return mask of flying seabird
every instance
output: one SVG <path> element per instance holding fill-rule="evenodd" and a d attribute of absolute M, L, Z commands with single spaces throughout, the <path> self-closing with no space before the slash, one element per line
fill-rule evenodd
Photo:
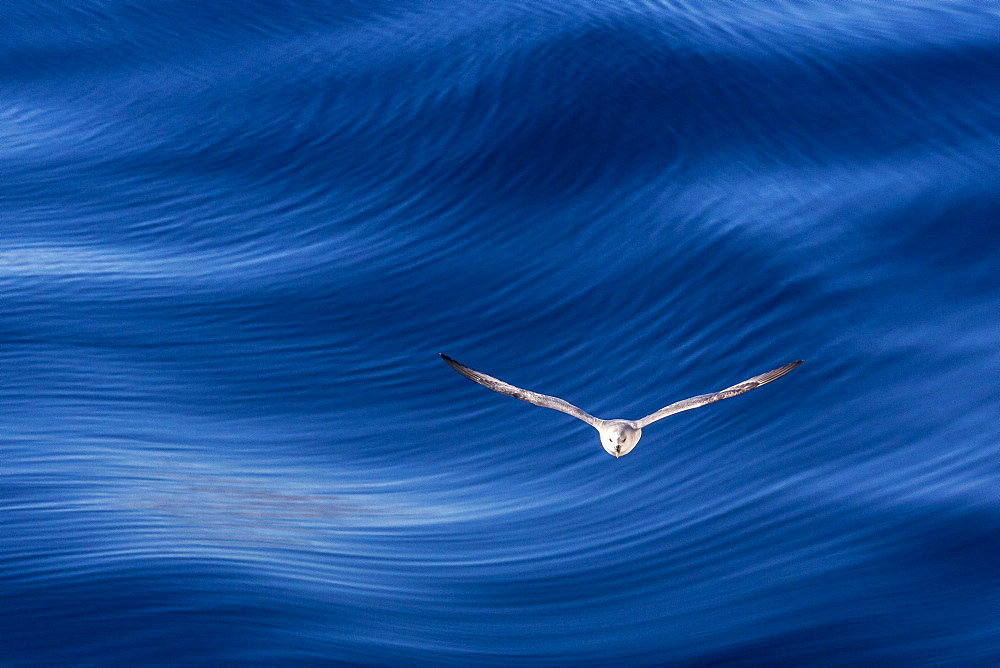
<path fill-rule="evenodd" d="M 802 360 L 795 361 L 717 392 L 696 396 L 670 404 L 639 420 L 634 421 L 621 419 L 607 420 L 598 419 L 579 408 L 560 398 L 537 393 L 514 386 L 465 366 L 442 353 L 443 360 L 462 375 L 490 389 L 539 406 L 550 408 L 566 413 L 587 423 L 598 430 L 603 448 L 617 458 L 630 452 L 640 439 L 644 427 L 665 417 L 747 392 L 779 378 L 801 364 Z"/>

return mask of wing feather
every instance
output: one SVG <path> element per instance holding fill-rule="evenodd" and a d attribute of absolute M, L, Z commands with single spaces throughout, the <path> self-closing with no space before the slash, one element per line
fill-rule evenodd
<path fill-rule="evenodd" d="M 802 363 L 802 359 L 785 365 L 781 367 L 749 379 L 730 387 L 714 393 L 695 396 L 669 405 L 643 418 L 636 423 L 640 429 L 654 422 L 674 414 L 738 395 L 749 391 L 783 376 Z"/>
<path fill-rule="evenodd" d="M 559 398 L 534 392 L 513 386 L 498 379 L 474 370 L 443 354 L 439 354 L 443 360 L 459 373 L 472 380 L 494 391 L 540 406 L 557 410 L 568 414 L 596 427 L 598 420 L 579 408 Z"/>

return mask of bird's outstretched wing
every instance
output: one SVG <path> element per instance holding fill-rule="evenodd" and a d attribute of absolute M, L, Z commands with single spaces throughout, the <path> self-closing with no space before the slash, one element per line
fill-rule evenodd
<path fill-rule="evenodd" d="M 654 422 L 679 412 L 693 409 L 714 402 L 744 393 L 770 382 L 784 375 L 802 363 L 802 359 L 785 365 L 764 374 L 759 375 L 717 392 L 693 397 L 671 404 L 637 421 L 637 426 L 641 429 Z"/>
<path fill-rule="evenodd" d="M 486 387 L 499 393 L 508 395 L 536 405 L 553 409 L 569 414 L 593 426 L 597 426 L 598 420 L 589 414 L 575 406 L 559 398 L 537 393 L 513 386 L 500 380 L 467 367 L 444 354 L 440 354 L 443 360 L 462 375 Z"/>

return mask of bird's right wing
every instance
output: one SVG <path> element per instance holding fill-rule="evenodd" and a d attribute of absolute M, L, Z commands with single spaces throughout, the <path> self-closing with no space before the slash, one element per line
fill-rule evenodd
<path fill-rule="evenodd" d="M 476 382 L 492 390 L 536 405 L 553 409 L 569 414 L 597 428 L 599 421 L 589 414 L 568 402 L 556 397 L 540 394 L 511 385 L 500 380 L 467 367 L 444 354 L 440 354 L 444 361 L 459 373 Z"/>
<path fill-rule="evenodd" d="M 799 360 L 785 365 L 779 368 L 744 381 L 735 385 L 717 392 L 693 397 L 671 404 L 635 422 L 640 429 L 654 422 L 679 412 L 693 409 L 717 401 L 735 396 L 749 391 L 774 380 L 786 374 L 803 362 Z"/>

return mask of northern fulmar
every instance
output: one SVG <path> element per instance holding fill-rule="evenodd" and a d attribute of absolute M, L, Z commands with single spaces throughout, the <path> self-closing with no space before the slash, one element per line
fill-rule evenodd
<path fill-rule="evenodd" d="M 443 360 L 462 375 L 490 389 L 539 406 L 550 408 L 566 413 L 583 421 L 598 430 L 603 449 L 617 458 L 630 452 L 640 439 L 644 427 L 665 417 L 747 392 L 779 378 L 801 364 L 802 360 L 795 361 L 717 392 L 696 396 L 670 404 L 637 421 L 620 419 L 604 420 L 596 418 L 579 408 L 560 398 L 541 394 L 513 386 L 498 379 L 474 370 L 441 353 Z"/>

